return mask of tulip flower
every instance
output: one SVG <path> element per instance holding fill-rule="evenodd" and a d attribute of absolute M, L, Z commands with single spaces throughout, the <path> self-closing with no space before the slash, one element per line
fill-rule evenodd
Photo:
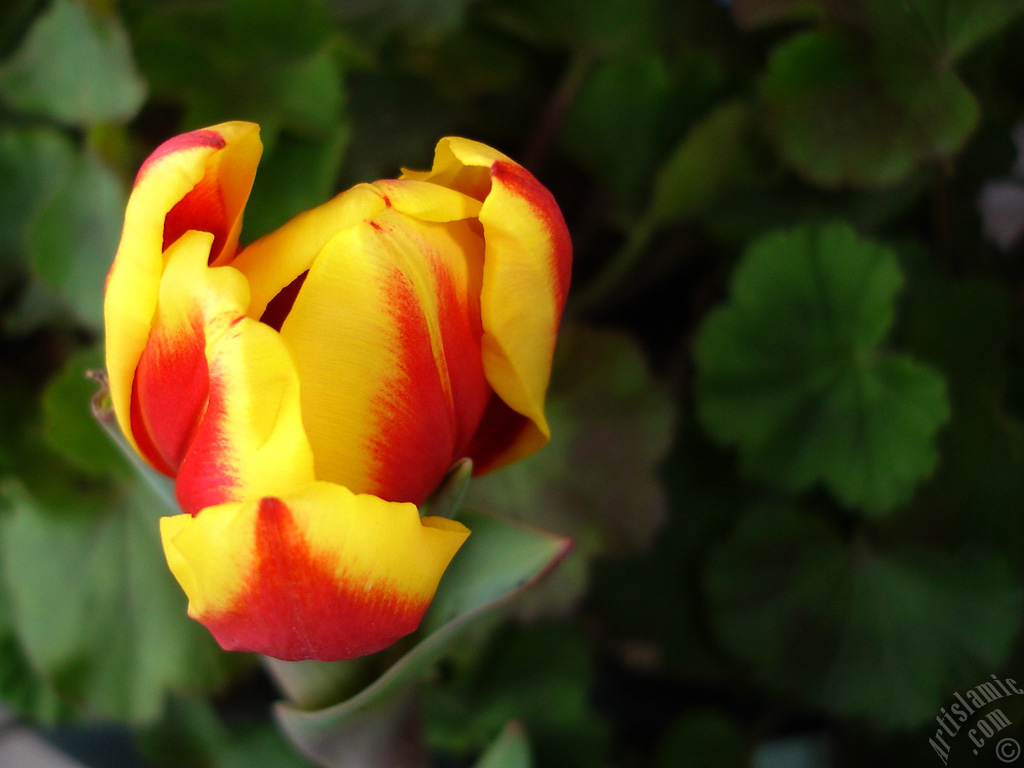
<path fill-rule="evenodd" d="M 549 192 L 526 170 L 488 146 L 456 137 L 440 141 L 431 170 L 352 188 L 247 246 L 238 247 L 243 214 L 261 152 L 257 125 L 235 122 L 187 133 L 165 142 L 142 164 L 127 207 L 123 235 L 105 287 L 106 355 L 113 411 L 129 443 L 154 469 L 173 478 L 182 513 L 160 520 L 167 563 L 189 599 L 189 614 L 204 624 L 225 649 L 255 651 L 286 660 L 348 658 L 377 651 L 416 629 L 444 571 L 470 531 L 456 521 L 419 514 L 454 462 L 468 456 L 479 473 L 497 468 L 539 449 L 549 437 L 543 406 L 555 340 L 569 282 L 571 247 L 561 214 Z"/>

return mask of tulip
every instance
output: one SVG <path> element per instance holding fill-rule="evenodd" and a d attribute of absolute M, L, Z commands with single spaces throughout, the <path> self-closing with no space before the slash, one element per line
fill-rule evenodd
<path fill-rule="evenodd" d="M 458 458 L 470 457 L 478 473 L 494 469 L 538 450 L 549 438 L 543 405 L 556 335 L 569 281 L 571 247 L 563 219 L 550 193 L 519 165 L 485 145 L 455 137 L 440 141 L 431 170 L 352 188 L 242 249 L 238 244 L 243 214 L 262 149 L 257 125 L 233 122 L 181 135 L 164 143 L 141 166 L 127 207 L 124 228 L 105 292 L 106 350 L 112 408 L 128 442 L 152 468 L 173 478 L 181 514 L 161 519 L 161 536 L 168 565 L 189 599 L 189 615 L 203 623 L 225 649 L 255 651 L 286 660 L 349 658 L 377 651 L 416 629 L 443 573 L 470 531 L 454 520 L 421 515 L 419 510 Z"/>

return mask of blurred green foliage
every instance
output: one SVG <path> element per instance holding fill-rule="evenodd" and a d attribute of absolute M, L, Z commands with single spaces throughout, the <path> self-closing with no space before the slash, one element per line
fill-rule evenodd
<path fill-rule="evenodd" d="M 155 146 L 175 133 L 234 118 L 260 122 L 266 148 L 242 234 L 247 242 L 351 184 L 427 165 L 436 139 L 456 133 L 492 144 L 525 164 L 556 194 L 575 239 L 575 278 L 549 405 L 555 437 L 548 450 L 471 488 L 471 501 L 573 537 L 578 546 L 549 582 L 526 596 L 507 623 L 493 621 L 462 638 L 424 685 L 421 715 L 437 765 L 550 766 L 934 765 L 935 717 L 954 695 L 998 675 L 1024 679 L 1020 634 L 1024 594 L 1024 237 L 1024 209 L 994 202 L 995 189 L 1024 191 L 1024 0 L 8 0 L 0 9 L 0 701 L 43 727 L 116 721 L 138 736 L 138 765 L 306 765 L 276 734 L 267 712 L 274 694 L 251 659 L 225 654 L 185 614 L 185 600 L 166 570 L 155 527 L 162 508 L 90 416 L 87 370 L 101 366 L 103 287 L 135 169 Z M 388 652 L 351 665 L 354 691 L 397 658 Z M 963 736 L 950 762 L 973 765 Z"/>

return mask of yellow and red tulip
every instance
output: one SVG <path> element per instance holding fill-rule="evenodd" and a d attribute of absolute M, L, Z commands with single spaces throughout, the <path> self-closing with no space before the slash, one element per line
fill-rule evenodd
<path fill-rule="evenodd" d="M 127 208 L 123 236 L 107 282 L 105 301 L 107 363 L 114 413 L 129 442 L 154 469 L 173 477 L 182 514 L 161 520 L 161 534 L 169 566 L 189 598 L 189 614 L 206 625 L 224 648 L 259 652 L 284 659 L 342 659 L 377 651 L 417 628 L 444 570 L 470 532 L 456 521 L 419 515 L 419 507 L 438 486 L 455 460 L 469 456 L 480 473 L 533 453 L 548 440 L 544 401 L 556 335 L 569 281 L 571 248 L 564 222 L 551 194 L 523 168 L 488 146 L 455 137 L 440 141 L 431 171 L 406 173 L 399 179 L 358 185 L 242 249 L 238 245 L 243 213 L 262 149 L 256 125 L 236 121 L 178 136 L 159 147 L 141 167 Z"/>

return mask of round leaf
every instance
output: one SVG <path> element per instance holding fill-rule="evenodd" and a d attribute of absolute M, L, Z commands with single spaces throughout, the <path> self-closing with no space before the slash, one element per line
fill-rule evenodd
<path fill-rule="evenodd" d="M 145 97 L 145 85 L 133 63 L 127 35 L 114 16 L 94 17 L 80 0 L 54 0 L 50 8 L 39 16 L 13 57 L 0 68 L 0 98 L 16 109 L 48 116 L 67 124 L 87 127 L 103 122 L 125 122 L 132 118 L 140 108 Z"/>
<path fill-rule="evenodd" d="M 139 723 L 153 720 L 160 713 L 169 690 L 196 689 L 207 690 L 226 681 L 228 667 L 242 658 L 223 654 L 203 627 L 187 617 L 186 600 L 167 569 L 160 546 L 156 518 L 161 505 L 144 492 L 111 504 L 109 497 L 84 495 L 66 500 L 65 507 L 87 507 L 93 513 L 71 515 L 47 501 L 45 505 L 12 482 L 3 491 L 14 512 L 0 521 L 1 573 L 10 596 L 10 619 L 26 656 L 64 698 L 82 706 L 89 714 Z"/>
<path fill-rule="evenodd" d="M 1003 665 L 1020 625 L 1024 593 L 1004 563 L 989 553 L 954 558 L 916 551 L 878 552 L 859 541 L 845 545 L 822 520 L 787 509 L 765 508 L 744 515 L 732 537 L 712 553 L 705 574 L 713 625 L 729 650 L 752 668 L 758 678 L 773 689 L 810 706 L 846 717 L 863 717 L 883 726 L 913 727 L 933 720 L 951 690 L 974 686 Z"/>
<path fill-rule="evenodd" d="M 69 304 L 81 321 L 97 329 L 102 327 L 103 319 L 102 299 L 104 282 L 120 237 L 126 199 L 121 183 L 107 166 L 90 152 L 81 157 L 66 183 L 39 213 L 31 232 L 32 261 L 37 273 L 49 287 L 55 289 Z"/>
<path fill-rule="evenodd" d="M 120 452 L 105 432 L 92 413 L 89 404 L 97 385 L 86 376 L 87 372 L 102 368 L 104 363 L 101 350 L 93 348 L 81 352 L 69 358 L 64 368 L 49 384 L 43 396 L 44 422 L 45 435 L 50 447 L 83 471 L 93 475 L 101 475 L 126 469 L 126 464 Z"/>
<path fill-rule="evenodd" d="M 829 188 L 846 184 L 870 187 L 885 186 L 900 181 L 922 160 L 933 155 L 948 155 L 963 144 L 978 119 L 978 105 L 952 72 L 931 65 L 926 78 L 916 66 L 878 75 L 855 42 L 833 32 L 809 32 L 794 37 L 774 51 L 761 87 L 778 148 L 795 169 L 812 182 Z"/>
<path fill-rule="evenodd" d="M 894 254 L 884 248 L 858 238 L 848 226 L 838 224 L 820 228 L 808 227 L 766 235 L 753 244 L 734 273 L 730 302 L 708 316 L 696 342 L 698 414 L 707 432 L 717 441 L 737 446 L 744 470 L 792 492 L 822 482 L 842 503 L 873 513 L 881 513 L 908 499 L 917 483 L 931 472 L 937 459 L 933 436 L 950 415 L 944 381 L 934 370 L 903 355 L 881 351 L 878 346 L 892 323 L 895 297 L 902 279 Z"/>

